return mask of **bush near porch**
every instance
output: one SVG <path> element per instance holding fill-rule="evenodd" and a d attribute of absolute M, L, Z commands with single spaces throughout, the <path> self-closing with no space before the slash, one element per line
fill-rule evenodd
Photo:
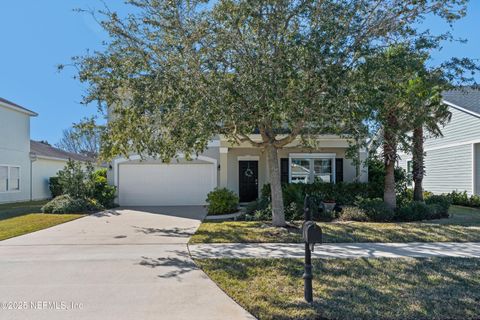
<path fill-rule="evenodd" d="M 392 211 L 386 206 L 373 183 L 346 183 L 342 182 L 335 184 L 319 182 L 310 184 L 284 184 L 282 187 L 286 219 L 290 221 L 303 219 L 304 198 L 308 194 L 310 198 L 310 207 L 314 219 L 318 221 L 331 221 L 336 219 L 345 220 L 379 222 L 402 221 L 415 221 L 444 218 L 448 217 L 448 210 L 452 201 L 449 196 L 435 195 L 425 192 L 426 203 L 413 201 L 413 194 L 407 189 L 398 194 L 398 210 Z M 245 220 L 269 220 L 271 216 L 270 197 L 270 185 L 266 184 L 262 189 L 260 198 L 247 207 Z M 331 211 L 325 210 L 322 202 L 327 200 L 334 200 L 338 205 Z"/>
<path fill-rule="evenodd" d="M 208 204 L 207 209 L 208 215 L 219 215 L 233 213 L 238 211 L 239 197 L 232 191 L 225 188 L 216 188 L 216 189 L 208 193 L 206 201 Z"/>

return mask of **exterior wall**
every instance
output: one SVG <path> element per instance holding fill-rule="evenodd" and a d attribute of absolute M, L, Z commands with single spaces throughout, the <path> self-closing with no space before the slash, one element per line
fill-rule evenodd
<path fill-rule="evenodd" d="M 32 165 L 32 197 L 34 200 L 38 200 L 51 198 L 51 195 L 49 187 L 49 178 L 57 175 L 58 171 L 62 170 L 65 166 L 67 161 L 63 160 L 57 160 L 38 158 Z"/>
<path fill-rule="evenodd" d="M 0 107 L 0 165 L 20 166 L 20 191 L 9 191 L 0 193 L 0 203 L 9 202 L 24 201 L 30 199 L 30 160 L 29 156 L 30 148 L 30 116 L 26 114 L 5 108 Z"/>
<path fill-rule="evenodd" d="M 220 187 L 225 187 L 239 194 L 239 160 L 258 160 L 259 164 L 258 171 L 258 186 L 259 192 L 264 184 L 269 183 L 269 178 L 266 154 L 262 148 L 253 148 L 248 144 L 232 145 L 224 140 L 214 140 L 209 144 L 209 148 L 199 155 L 205 157 L 216 160 L 218 165 L 217 184 Z M 351 160 L 347 159 L 345 153 L 349 143 L 344 139 L 340 139 L 333 136 L 330 136 L 324 139 L 320 139 L 321 148 L 314 150 L 299 147 L 297 142 L 279 150 L 279 159 L 284 158 L 288 158 L 290 153 L 335 153 L 337 158 L 343 158 L 343 174 L 345 182 L 353 182 L 356 177 L 356 169 Z M 125 162 L 125 159 L 117 158 L 111 163 L 112 169 L 108 170 L 107 178 L 110 184 L 114 185 L 118 185 L 118 168 L 120 164 L 135 163 L 162 163 L 158 160 L 129 160 Z M 368 171 L 366 167 L 362 165 L 360 174 L 359 181 L 364 182 L 368 182 Z M 171 162 L 180 163 L 193 163 L 181 158 L 178 160 L 175 159 Z M 361 152 L 361 160 L 365 161 L 367 157 L 367 152 Z M 193 162 L 204 163 L 204 161 L 198 160 L 193 160 Z"/>
<path fill-rule="evenodd" d="M 451 122 L 446 125 L 442 130 L 443 136 L 436 138 L 427 138 L 425 142 L 424 147 L 426 153 L 425 160 L 425 165 L 426 175 L 424 179 L 424 189 L 437 194 L 446 193 L 456 190 L 461 192 L 466 191 L 470 195 L 474 193 L 480 193 L 478 183 L 474 184 L 476 174 L 476 181 L 480 181 L 479 174 L 480 163 L 477 156 L 480 152 L 476 146 L 480 143 L 480 118 L 451 107 L 449 109 L 452 114 Z M 401 154 L 398 165 L 407 171 L 407 161 L 412 159 L 410 154 Z M 476 162 L 476 168 L 473 166 Z"/>
<path fill-rule="evenodd" d="M 452 114 L 452 120 L 442 129 L 443 137 L 426 139 L 425 144 L 425 150 L 456 145 L 463 144 L 471 144 L 473 141 L 480 142 L 480 118 L 451 107 L 448 109 Z"/>
<path fill-rule="evenodd" d="M 220 150 L 220 187 L 225 187 L 237 193 L 239 192 L 239 170 L 238 161 L 240 160 L 258 157 L 259 164 L 258 171 L 258 180 L 259 192 L 264 184 L 270 182 L 266 154 L 261 148 L 227 148 L 225 147 Z M 344 182 L 354 182 L 356 175 L 356 169 L 351 160 L 345 158 L 346 148 L 321 148 L 314 151 L 296 147 L 298 148 L 286 148 L 279 150 L 278 158 L 288 158 L 290 153 L 335 153 L 337 158 L 344 158 L 343 166 Z M 366 167 L 361 166 L 361 173 L 359 181 L 364 182 L 368 182 L 368 172 Z M 361 160 L 365 160 L 367 156 L 366 151 L 361 154 Z"/>
<path fill-rule="evenodd" d="M 268 176 L 266 162 L 266 154 L 259 149 L 261 148 L 233 148 L 228 150 L 227 157 L 227 161 L 226 168 L 224 163 L 223 167 L 221 163 L 220 171 L 223 172 L 227 171 L 227 185 L 221 185 L 221 187 L 225 187 L 233 191 L 238 194 L 239 192 L 239 160 L 248 159 L 247 157 L 258 157 L 258 184 L 259 194 L 262 187 L 268 180 Z"/>
<path fill-rule="evenodd" d="M 463 192 L 464 191 L 471 195 L 473 191 L 472 184 L 472 145 L 461 145 L 457 146 L 427 151 L 425 159 L 426 175 L 424 179 L 424 189 L 432 192 L 436 194 L 448 193 L 454 190 Z"/>
<path fill-rule="evenodd" d="M 474 145 L 474 149 L 475 153 L 474 158 L 474 165 L 475 183 L 474 185 L 475 189 L 475 193 L 478 195 L 480 195 L 480 143 L 478 143 Z"/>

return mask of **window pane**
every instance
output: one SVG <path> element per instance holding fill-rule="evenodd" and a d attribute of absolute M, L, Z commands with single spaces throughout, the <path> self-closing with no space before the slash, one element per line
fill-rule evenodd
<path fill-rule="evenodd" d="M 292 159 L 291 170 L 291 182 L 294 183 L 307 183 L 309 182 L 310 170 L 310 161 L 307 159 Z"/>
<path fill-rule="evenodd" d="M 4 192 L 7 191 L 8 175 L 8 167 L 4 166 L 0 166 L 0 192 Z"/>
<path fill-rule="evenodd" d="M 10 167 L 10 175 L 9 190 L 20 190 L 20 168 L 18 167 Z"/>
<path fill-rule="evenodd" d="M 318 180 L 324 182 L 333 182 L 332 179 L 332 160 L 330 159 L 315 159 L 314 162 L 314 172 L 315 180 Z"/>

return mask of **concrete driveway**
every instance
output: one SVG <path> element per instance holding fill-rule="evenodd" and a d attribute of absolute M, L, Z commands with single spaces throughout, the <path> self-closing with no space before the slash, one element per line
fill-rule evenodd
<path fill-rule="evenodd" d="M 44 230 L 0 242 L 0 319 L 116 319 L 249 319 L 253 318 L 217 287 L 190 259 L 186 244 L 206 214 L 202 207 L 142 207 L 138 208 L 123 208 L 89 216 Z"/>

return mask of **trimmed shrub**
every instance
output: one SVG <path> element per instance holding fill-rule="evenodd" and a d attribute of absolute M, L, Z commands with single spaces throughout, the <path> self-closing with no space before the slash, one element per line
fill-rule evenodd
<path fill-rule="evenodd" d="M 472 195 L 469 200 L 469 206 L 474 207 L 480 207 L 480 196 L 478 195 Z"/>
<path fill-rule="evenodd" d="M 352 206 L 345 206 L 347 207 L 343 207 L 341 213 L 340 211 L 339 219 L 343 221 L 357 221 L 364 222 L 369 220 L 368 216 L 364 210 L 358 207 Z"/>
<path fill-rule="evenodd" d="M 417 221 L 431 219 L 431 212 L 429 206 L 423 202 L 417 201 L 413 201 L 398 209 L 395 215 L 395 219 L 399 221 Z"/>
<path fill-rule="evenodd" d="M 457 205 L 466 206 L 470 206 L 470 201 L 468 195 L 466 191 L 462 192 L 453 191 L 447 196 L 449 196 L 452 202 L 452 204 Z"/>
<path fill-rule="evenodd" d="M 109 185 L 107 181 L 107 169 L 100 169 L 95 171 L 90 174 L 89 179 L 87 183 L 88 185 L 87 190 L 88 188 L 89 197 L 98 201 L 102 206 L 106 208 L 110 208 L 114 207 L 114 202 L 116 190 L 114 186 Z"/>
<path fill-rule="evenodd" d="M 63 189 L 61 185 L 60 186 L 59 178 L 55 176 L 56 177 L 50 177 L 49 180 L 49 187 L 52 197 L 53 198 L 54 198 L 63 194 Z"/>
<path fill-rule="evenodd" d="M 432 203 L 427 205 L 429 210 L 429 219 L 439 219 L 448 217 L 448 210 L 446 213 L 446 217 L 445 215 L 445 211 L 441 204 L 436 203 Z"/>
<path fill-rule="evenodd" d="M 356 202 L 357 206 L 364 211 L 367 216 L 369 221 L 380 222 L 385 222 L 392 221 L 394 216 L 394 211 L 389 208 L 384 202 L 382 198 L 374 198 L 372 199 L 368 198 L 364 199 L 359 197 Z"/>
<path fill-rule="evenodd" d="M 434 216 L 436 217 L 434 218 L 446 218 L 450 217 L 448 212 L 451 205 L 451 200 L 448 196 L 442 195 L 432 195 L 427 198 L 426 197 L 425 203 L 433 208 L 435 212 Z M 439 206 L 439 208 L 435 208 L 434 205 Z"/>
<path fill-rule="evenodd" d="M 73 213 L 81 213 L 93 211 L 102 210 L 103 206 L 96 201 L 95 200 L 78 198 L 73 198 L 69 195 L 65 194 L 57 197 L 50 201 L 41 208 L 43 213 L 54 213 L 58 214 Z"/>
<path fill-rule="evenodd" d="M 318 203 L 324 200 L 335 200 L 336 203 L 342 205 L 352 205 L 357 197 L 367 198 L 369 194 L 369 183 L 348 183 L 340 182 L 335 184 L 318 181 L 310 184 L 297 183 L 295 184 L 284 184 L 282 188 L 285 208 L 292 203 L 296 203 L 298 208 L 303 208 L 303 202 L 306 194 L 310 195 L 311 198 L 316 198 Z M 271 199 L 270 188 L 270 184 L 266 184 L 262 187 L 261 191 L 260 202 L 269 203 Z"/>
<path fill-rule="evenodd" d="M 208 204 L 207 210 L 209 214 L 213 215 L 226 214 L 236 212 L 238 208 L 239 200 L 238 196 L 232 191 L 225 188 L 217 188 L 209 193 L 208 193 L 206 201 Z"/>

